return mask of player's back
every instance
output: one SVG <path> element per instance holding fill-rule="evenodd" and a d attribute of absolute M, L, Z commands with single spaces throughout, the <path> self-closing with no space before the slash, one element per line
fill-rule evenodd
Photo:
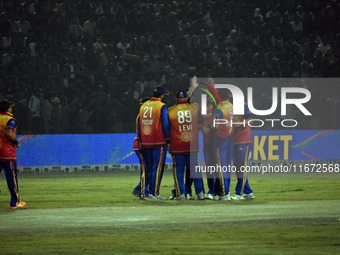
<path fill-rule="evenodd" d="M 162 127 L 161 114 L 162 107 L 166 105 L 157 98 L 152 98 L 141 106 L 139 114 L 140 122 L 140 130 L 141 142 L 144 148 L 151 148 L 160 147 L 166 145 L 166 142 Z"/>
<path fill-rule="evenodd" d="M 194 152 L 198 152 L 198 113 L 197 108 L 189 103 L 177 103 L 177 104 L 169 108 L 170 135 L 171 153 L 174 154 L 180 154 Z"/>
<path fill-rule="evenodd" d="M 233 115 L 233 105 L 227 100 L 225 101 L 223 101 L 222 104 L 220 104 L 218 105 L 216 110 L 215 111 L 215 118 L 224 120 L 227 123 L 219 124 L 218 123 L 216 134 L 215 132 L 215 136 L 220 137 L 227 137 L 232 135 L 232 127 L 230 123 L 231 120 Z"/>

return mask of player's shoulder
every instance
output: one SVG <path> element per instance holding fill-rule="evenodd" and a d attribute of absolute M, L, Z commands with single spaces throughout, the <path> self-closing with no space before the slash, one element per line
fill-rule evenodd
<path fill-rule="evenodd" d="M 190 103 L 190 105 L 198 109 L 200 109 L 200 105 L 198 103 L 194 102 L 192 103 Z"/>
<path fill-rule="evenodd" d="M 190 105 L 190 110 L 193 111 L 199 111 L 200 109 L 200 108 L 199 104 L 195 103 L 191 104 Z"/>
<path fill-rule="evenodd" d="M 188 104 L 176 104 L 174 105 L 173 105 L 167 109 L 169 109 L 169 111 L 175 111 L 180 110 L 187 107 L 187 105 L 190 105 Z"/>
<path fill-rule="evenodd" d="M 176 109 L 176 105 L 172 105 L 174 106 L 170 106 L 168 109 L 169 112 L 175 110 Z"/>
<path fill-rule="evenodd" d="M 15 129 L 17 124 L 15 119 L 14 118 L 10 118 L 12 119 L 8 119 L 10 120 L 8 121 L 6 126 L 7 128 L 11 128 Z"/>
<path fill-rule="evenodd" d="M 225 103 L 228 108 L 233 107 L 232 101 L 231 103 L 228 99 L 226 102 L 225 100 Z"/>
<path fill-rule="evenodd" d="M 148 104 L 149 101 L 150 100 L 146 101 L 141 104 L 140 103 L 140 108 Z"/>
<path fill-rule="evenodd" d="M 221 103 L 219 104 L 218 105 L 216 108 L 223 108 L 232 106 L 232 103 L 228 100 L 224 100 L 226 101 L 222 101 L 222 105 Z"/>

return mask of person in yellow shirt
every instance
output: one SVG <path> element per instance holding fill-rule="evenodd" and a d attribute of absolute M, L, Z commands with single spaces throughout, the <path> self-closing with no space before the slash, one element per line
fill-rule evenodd
<path fill-rule="evenodd" d="M 16 104 L 7 100 L 0 101 L 0 174 L 4 170 L 5 172 L 8 188 L 11 194 L 10 209 L 15 209 L 24 208 L 26 204 L 20 197 L 17 179 L 17 154 L 16 147 L 18 148 L 22 145 L 16 138 L 17 123 L 12 113 L 12 107 Z"/>
<path fill-rule="evenodd" d="M 195 104 L 191 104 L 187 102 L 187 94 L 186 90 L 179 90 L 176 95 L 177 103 L 173 106 L 169 108 L 170 136 L 170 150 L 173 160 L 173 171 L 175 186 L 176 199 L 178 200 L 187 199 L 190 194 L 186 187 L 184 180 L 185 172 L 185 168 L 190 169 L 194 169 L 198 164 L 198 152 L 199 148 L 198 129 L 198 124 L 199 112 Z M 195 173 L 192 170 L 191 175 L 185 178 L 192 177 L 194 184 L 196 193 L 199 200 L 205 199 L 203 182 L 202 177 L 202 173 Z"/>
<path fill-rule="evenodd" d="M 168 109 L 166 105 L 163 101 L 165 96 L 169 94 L 163 87 L 156 87 L 153 91 L 153 97 L 142 105 L 139 112 L 139 116 L 137 132 L 140 143 L 140 148 L 142 152 L 143 162 L 145 171 L 142 173 L 141 184 L 141 199 L 150 200 L 165 200 L 165 198 L 159 194 L 161 182 L 164 170 L 167 150 L 167 145 L 170 141 L 170 137 L 168 113 Z"/>

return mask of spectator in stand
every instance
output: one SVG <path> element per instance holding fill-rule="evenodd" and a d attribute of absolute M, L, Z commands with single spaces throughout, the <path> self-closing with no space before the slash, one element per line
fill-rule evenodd
<path fill-rule="evenodd" d="M 42 133 L 45 134 L 49 134 L 51 131 L 51 124 L 53 116 L 53 107 L 51 102 L 48 96 L 44 96 L 41 105 L 41 111 L 42 129 Z"/>
<path fill-rule="evenodd" d="M 31 131 L 35 134 L 40 134 L 41 132 L 41 106 L 40 93 L 39 89 L 35 88 L 34 88 L 32 92 L 32 94 L 28 103 L 28 106 L 31 112 L 32 119 L 30 120 L 32 121 L 31 125 L 32 129 Z"/>
<path fill-rule="evenodd" d="M 51 133 L 57 134 L 61 134 L 63 131 L 63 111 L 60 99 L 56 96 L 52 98 L 51 101 L 53 108 L 53 114 L 52 118 L 51 125 L 52 128 Z"/>
<path fill-rule="evenodd" d="M 333 0 L 305 2 L 290 1 L 275 3 L 256 0 L 251 3 L 241 2 L 210 1 L 202 3 L 196 2 L 160 2 L 151 5 L 148 1 L 112 3 L 103 0 L 82 1 L 6 1 L 1 5 L 0 26 L 2 32 L 0 49 L 1 63 L 1 77 L 17 76 L 18 80 L 17 84 L 25 83 L 28 89 L 32 87 L 31 81 L 41 78 L 41 83 L 50 88 L 48 77 L 53 74 L 55 81 L 63 81 L 66 69 L 68 85 L 52 87 L 58 95 L 62 95 L 66 86 L 72 87 L 78 78 L 84 79 L 84 86 L 94 93 L 98 79 L 109 80 L 114 76 L 121 75 L 117 82 L 109 86 L 118 87 L 128 76 L 137 77 L 141 74 L 147 75 L 147 80 L 161 81 L 163 85 L 176 84 L 176 79 L 187 76 L 192 72 L 198 73 L 202 76 L 215 75 L 221 77 L 296 77 L 300 76 L 317 77 L 337 77 L 340 71 L 339 54 L 340 43 L 338 29 L 340 25 L 340 5 Z M 101 40 L 100 45 L 106 45 L 104 52 L 95 45 L 97 37 Z M 51 69 L 52 63 L 57 63 L 60 67 L 58 73 Z M 136 81 L 127 84 L 126 91 L 131 90 Z M 27 88 L 25 95 L 27 102 L 31 98 Z M 66 59 L 74 58 L 74 62 L 68 64 Z M 14 90 L 6 85 L 3 91 Z M 155 79 L 160 74 L 164 77 Z M 70 64 L 75 66 L 73 70 Z"/>
<path fill-rule="evenodd" d="M 96 24 L 95 19 L 93 15 L 92 15 L 83 23 L 82 27 L 85 39 L 86 38 L 93 38 L 95 35 Z"/>

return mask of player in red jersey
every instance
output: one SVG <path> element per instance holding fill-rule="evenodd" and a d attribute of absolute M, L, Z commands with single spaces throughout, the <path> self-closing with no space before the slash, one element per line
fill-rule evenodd
<path fill-rule="evenodd" d="M 234 146 L 233 151 L 233 158 L 234 164 L 237 169 L 236 176 L 237 174 L 237 184 L 235 189 L 236 193 L 231 198 L 232 200 L 245 199 L 254 199 L 255 197 L 247 179 L 246 173 L 241 172 L 241 167 L 247 165 L 247 161 L 249 153 L 249 147 L 252 143 L 251 127 L 248 125 L 248 121 L 253 117 L 246 103 L 244 103 L 244 115 L 234 115 L 233 118 L 234 123 L 245 123 L 243 124 L 236 124 L 239 126 L 235 128 L 233 138 L 233 142 Z"/>
<path fill-rule="evenodd" d="M 16 146 L 18 149 L 21 145 L 21 143 L 17 141 L 16 136 L 17 123 L 13 116 L 12 112 L 12 108 L 15 104 L 4 99 L 0 104 L 0 174 L 4 168 L 6 176 L 7 183 L 11 196 L 10 209 L 16 209 L 25 207 L 26 203 L 20 199 L 18 184 L 17 179 L 17 157 Z"/>
<path fill-rule="evenodd" d="M 140 109 L 137 134 L 138 133 L 140 141 L 140 147 L 142 150 L 142 154 L 144 161 L 145 170 L 142 174 L 141 183 L 141 199 L 158 200 L 164 200 L 165 198 L 159 194 L 161 180 L 163 175 L 166 157 L 166 152 L 167 145 L 170 141 L 170 137 L 168 113 L 167 105 L 163 102 L 164 96 L 170 94 L 161 87 L 156 87 L 153 92 L 153 97 L 148 101 L 144 103 Z"/>
<path fill-rule="evenodd" d="M 211 126 L 213 125 L 214 113 L 216 107 L 211 97 L 208 98 L 207 112 L 205 116 L 203 116 L 202 132 L 203 136 L 203 149 L 205 165 L 208 166 L 216 166 L 216 155 L 214 142 L 215 138 L 214 133 L 217 131 Z M 207 183 L 208 187 L 208 191 L 206 195 L 206 199 L 219 199 L 220 189 L 217 173 L 206 172 Z M 193 76 L 191 82 L 191 87 L 188 93 L 188 95 L 190 98 L 194 91 L 199 85 L 197 76 Z M 214 88 L 215 87 L 215 83 L 213 78 L 209 78 L 203 83 L 205 83 Z"/>
<path fill-rule="evenodd" d="M 141 196 L 141 182 L 142 174 L 144 170 L 143 169 L 144 166 L 143 161 L 144 160 L 142 156 L 141 158 L 141 150 L 140 146 L 139 135 L 137 134 L 133 142 L 133 149 L 139 161 L 141 166 L 140 181 L 138 185 L 136 186 L 132 192 L 133 195 L 139 197 Z M 144 103 L 150 99 L 151 98 L 146 97 L 141 99 L 140 98 L 140 102 L 139 107 L 141 107 Z M 139 114 L 138 115 L 136 119 L 136 130 L 138 130 Z"/>
<path fill-rule="evenodd" d="M 176 195 L 175 199 L 179 200 L 186 199 L 188 194 L 190 194 L 186 187 L 184 180 L 185 172 L 185 168 L 192 169 L 190 177 L 193 179 L 196 193 L 199 200 L 203 200 L 205 198 L 204 193 L 204 187 L 201 172 L 195 172 L 195 166 L 198 166 L 198 151 L 199 147 L 198 140 L 198 121 L 199 113 L 196 106 L 187 102 L 187 94 L 186 90 L 181 90 L 177 92 L 177 103 L 173 106 L 169 108 L 170 136 L 170 150 L 173 160 L 173 170 L 175 191 Z"/>
<path fill-rule="evenodd" d="M 229 190 L 230 186 L 230 168 L 232 160 L 233 150 L 233 130 L 230 124 L 232 118 L 233 110 L 233 106 L 229 100 L 229 91 L 221 90 L 219 94 L 223 101 L 218 106 L 214 113 L 215 119 L 216 120 L 220 119 L 222 123 L 216 124 L 215 141 L 216 150 L 217 164 L 221 167 L 218 172 L 221 192 L 220 200 L 230 200 L 230 194 Z"/>

